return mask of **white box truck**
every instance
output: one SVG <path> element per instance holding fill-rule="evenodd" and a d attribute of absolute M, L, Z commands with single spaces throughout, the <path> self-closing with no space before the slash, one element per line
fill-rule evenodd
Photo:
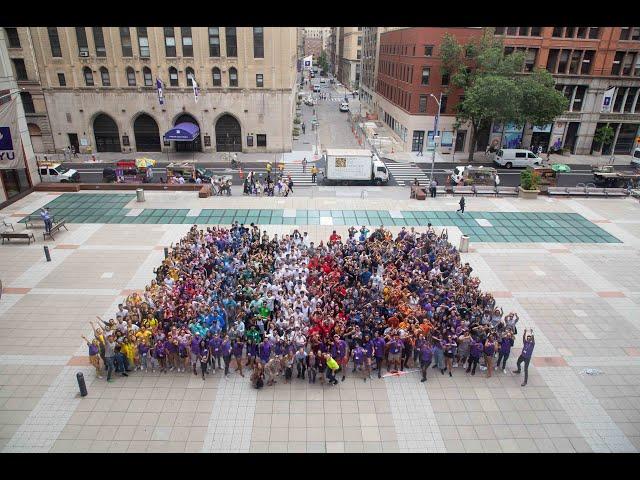
<path fill-rule="evenodd" d="M 389 174 L 386 166 L 378 157 L 369 150 L 361 149 L 326 149 L 324 155 L 326 162 L 326 170 L 324 179 L 324 183 L 329 185 L 342 184 L 352 184 L 359 183 L 380 185 L 387 184 L 389 179 Z"/>

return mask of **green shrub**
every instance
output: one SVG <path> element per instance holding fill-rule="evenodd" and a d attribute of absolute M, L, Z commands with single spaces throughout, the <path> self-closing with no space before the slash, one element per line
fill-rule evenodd
<path fill-rule="evenodd" d="M 300 124 L 301 122 L 300 118 L 298 117 L 297 116 L 294 120 L 294 124 Z"/>
<path fill-rule="evenodd" d="M 520 183 L 521 187 L 525 190 L 537 190 L 539 182 L 539 174 L 528 168 L 528 169 L 521 172 L 520 177 Z"/>
<path fill-rule="evenodd" d="M 293 128 L 293 136 L 299 136 L 300 130 L 296 127 L 297 128 Z"/>

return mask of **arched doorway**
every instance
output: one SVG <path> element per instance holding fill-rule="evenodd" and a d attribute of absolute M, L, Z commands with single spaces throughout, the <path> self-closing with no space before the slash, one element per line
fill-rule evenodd
<path fill-rule="evenodd" d="M 200 135 L 191 142 L 187 141 L 178 141 L 174 142 L 176 152 L 183 152 L 202 151 L 201 137 Z M 189 114 L 181 114 L 174 122 L 174 126 L 183 123 L 190 123 L 194 124 L 199 127 L 199 125 L 195 118 Z"/>
<path fill-rule="evenodd" d="M 121 152 L 121 148 L 118 127 L 114 120 L 106 114 L 100 114 L 94 119 L 93 126 L 97 152 Z"/>
<path fill-rule="evenodd" d="M 136 148 L 137 152 L 161 152 L 161 146 L 159 128 L 155 120 L 150 115 L 143 113 L 136 118 L 133 125 Z"/>
<path fill-rule="evenodd" d="M 41 130 L 39 126 L 35 124 L 29 123 L 28 125 L 28 129 L 33 149 L 34 153 L 44 153 L 44 147 L 42 138 L 42 134 Z"/>
<path fill-rule="evenodd" d="M 219 152 L 242 152 L 242 141 L 241 126 L 236 118 L 229 114 L 223 114 L 217 121 L 215 126 L 216 140 L 216 150 Z"/>

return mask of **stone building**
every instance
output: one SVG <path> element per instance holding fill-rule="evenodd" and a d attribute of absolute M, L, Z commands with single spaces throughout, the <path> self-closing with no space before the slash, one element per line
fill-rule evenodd
<path fill-rule="evenodd" d="M 296 28 L 252 27 L 27 27 L 15 29 L 23 40 L 21 49 L 10 49 L 10 55 L 14 63 L 21 58 L 24 62 L 35 114 L 32 123 L 38 126 L 42 135 L 41 151 L 59 151 L 71 145 L 82 153 L 102 152 L 219 151 L 268 152 L 290 151 L 292 144 L 292 124 L 295 107 L 294 92 L 296 79 L 297 37 Z M 192 142 L 164 141 L 164 134 L 178 124 L 185 122 L 195 124 L 199 133 Z M 164 103 L 160 105 L 156 82 L 159 78 L 164 85 Z M 192 84 L 193 77 L 199 88 L 199 97 L 196 103 Z"/>

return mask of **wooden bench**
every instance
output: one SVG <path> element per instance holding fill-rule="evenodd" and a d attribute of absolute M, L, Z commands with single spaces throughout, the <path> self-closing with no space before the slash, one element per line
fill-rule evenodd
<path fill-rule="evenodd" d="M 474 193 L 474 187 L 472 186 L 453 186 L 452 189 L 454 195 L 458 194 L 465 195 L 473 195 Z"/>
<path fill-rule="evenodd" d="M 629 195 L 629 191 L 627 189 L 621 188 L 605 188 L 605 192 L 607 197 L 611 196 L 612 197 L 625 197 Z"/>
<path fill-rule="evenodd" d="M 206 198 L 210 197 L 212 192 L 211 185 L 212 184 L 206 184 L 202 186 L 202 187 L 199 191 L 199 198 Z"/>
<path fill-rule="evenodd" d="M 499 186 L 496 189 L 496 195 L 498 196 L 502 195 L 511 196 L 517 196 L 518 194 L 519 187 Z"/>
<path fill-rule="evenodd" d="M 548 187 L 548 191 L 547 192 L 549 196 L 567 196 L 568 194 L 568 188 L 566 187 Z"/>
<path fill-rule="evenodd" d="M 40 214 L 32 214 L 27 217 L 26 216 L 25 224 L 26 228 L 33 228 L 35 220 L 39 220 L 43 221 L 42 225 L 44 228 L 44 222 L 41 217 Z M 53 215 L 50 216 L 52 222 L 55 222 L 55 219 Z"/>
<path fill-rule="evenodd" d="M 34 242 L 37 242 L 33 233 L 24 233 L 8 232 L 4 232 L 0 234 L 2 240 L 2 244 L 6 243 L 5 242 L 5 238 L 8 242 L 12 239 L 27 239 L 30 245 L 32 239 Z"/>
<path fill-rule="evenodd" d="M 475 195 L 497 195 L 495 187 L 489 186 L 477 185 L 479 186 L 475 186 Z"/>
<path fill-rule="evenodd" d="M 68 230 L 65 224 L 66 220 L 62 219 L 62 220 L 52 226 L 51 230 L 48 232 L 45 231 L 43 234 L 43 240 L 44 238 L 45 240 L 48 235 L 52 240 L 55 240 L 53 233 L 58 232 L 63 226 L 68 232 Z"/>

